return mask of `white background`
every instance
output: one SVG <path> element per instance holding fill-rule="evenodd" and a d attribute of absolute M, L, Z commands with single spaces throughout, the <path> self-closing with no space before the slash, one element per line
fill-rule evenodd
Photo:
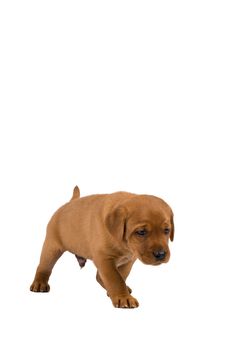
<path fill-rule="evenodd" d="M 232 120 L 233 66 L 232 34 L 233 30 L 231 1 L 146 1 L 76 1 L 2 1 L 0 5 L 0 66 L 1 120 L 0 131 L 1 173 L 0 190 L 1 218 L 0 223 L 1 245 L 0 263 L 1 271 L 1 298 L 0 302 L 1 334 L 0 343 L 2 349 L 124 349 L 128 348 L 155 349 L 232 349 L 232 245 L 233 241 L 232 222 Z M 52 213 L 71 197 L 73 186 L 78 184 L 83 195 L 124 190 L 161 196 L 172 206 L 175 215 L 176 233 L 171 249 L 172 255 L 169 264 L 157 268 L 136 263 L 128 281 L 141 305 L 137 310 L 118 310 L 113 308 L 103 289 L 95 282 L 95 268 L 90 261 L 81 272 L 74 256 L 67 253 L 57 262 L 50 281 L 51 291 L 48 295 L 28 292 L 38 261 L 47 223 Z"/>

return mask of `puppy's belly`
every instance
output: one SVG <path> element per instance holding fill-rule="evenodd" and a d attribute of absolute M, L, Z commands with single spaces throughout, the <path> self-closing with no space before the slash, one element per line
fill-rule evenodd
<path fill-rule="evenodd" d="M 63 245 L 65 249 L 66 250 L 78 256 L 82 257 L 86 259 L 92 259 L 92 257 L 91 250 L 90 250 L 88 242 L 81 240 L 83 239 L 78 239 L 81 237 L 75 237 L 75 239 L 72 238 L 72 239 L 63 240 Z"/>
<path fill-rule="evenodd" d="M 82 257 L 86 259 L 92 259 L 91 248 L 90 250 L 91 245 L 91 241 L 89 237 L 87 236 L 85 231 L 74 229 L 69 228 L 71 227 L 59 227 L 57 237 L 62 247 L 62 250 L 67 251 L 78 256 Z"/>
<path fill-rule="evenodd" d="M 56 217 L 52 225 L 49 226 L 49 234 L 55 238 L 59 242 L 62 247 L 63 251 L 68 251 L 78 256 L 82 257 L 86 259 L 92 259 L 91 249 L 92 239 L 93 241 L 92 232 L 88 224 L 87 220 L 81 220 L 80 216 L 76 215 L 70 215 L 74 213 L 65 213 L 61 212 L 60 217 Z"/>

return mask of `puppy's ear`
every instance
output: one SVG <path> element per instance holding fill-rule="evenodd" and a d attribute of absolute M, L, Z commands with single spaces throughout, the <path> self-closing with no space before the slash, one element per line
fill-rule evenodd
<path fill-rule="evenodd" d="M 126 227 L 126 220 L 127 212 L 125 208 L 121 206 L 118 207 L 108 214 L 105 220 L 105 223 L 110 233 L 116 237 L 120 240 L 124 240 L 125 239 Z"/>
<path fill-rule="evenodd" d="M 175 230 L 174 225 L 173 214 L 172 212 L 171 219 L 171 227 L 170 240 L 173 241 L 174 239 L 174 232 Z"/>

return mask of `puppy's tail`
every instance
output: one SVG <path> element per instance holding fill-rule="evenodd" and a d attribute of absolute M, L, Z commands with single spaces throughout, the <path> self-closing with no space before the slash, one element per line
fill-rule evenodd
<path fill-rule="evenodd" d="M 80 191 L 78 186 L 75 186 L 73 190 L 73 197 L 72 195 L 71 202 L 73 200 L 81 198 L 80 197 Z"/>

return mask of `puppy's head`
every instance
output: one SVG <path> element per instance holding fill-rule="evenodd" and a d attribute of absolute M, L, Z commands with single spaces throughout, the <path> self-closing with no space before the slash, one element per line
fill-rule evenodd
<path fill-rule="evenodd" d="M 106 217 L 106 224 L 111 234 L 115 236 L 119 240 L 124 241 L 133 255 L 146 264 L 157 265 L 168 262 L 170 255 L 169 245 L 169 238 L 172 242 L 174 238 L 174 231 L 173 214 L 171 208 L 161 199 L 153 196 L 141 195 L 136 195 L 117 207 Z"/>

